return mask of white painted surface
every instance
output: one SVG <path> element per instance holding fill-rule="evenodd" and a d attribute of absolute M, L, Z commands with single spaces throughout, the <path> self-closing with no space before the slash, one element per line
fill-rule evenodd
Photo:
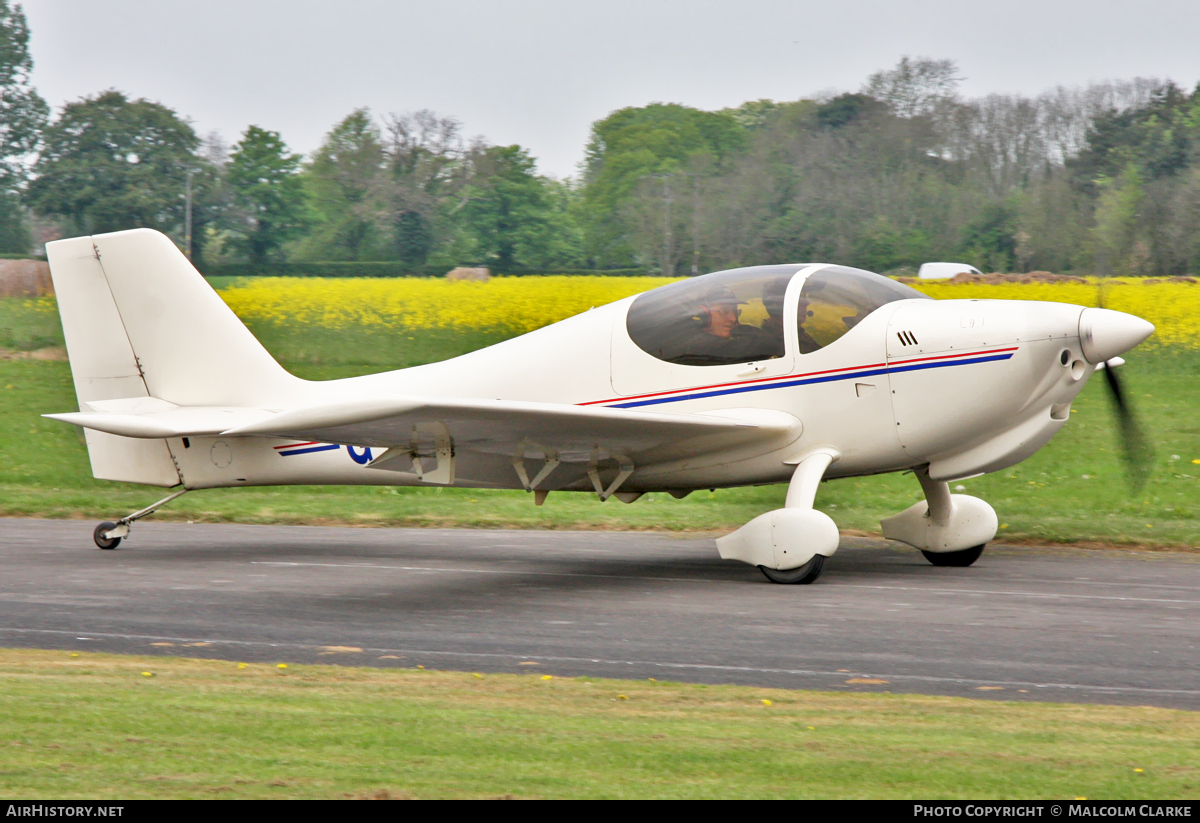
<path fill-rule="evenodd" d="M 811 509 L 784 508 L 762 514 L 732 533 L 717 540 L 719 554 L 724 559 L 734 559 L 754 565 L 781 570 L 799 568 L 817 555 L 830 556 L 836 552 L 840 536 L 835 522 L 825 513 Z"/>
<path fill-rule="evenodd" d="M 148 398 L 149 394 L 91 239 L 85 237 L 59 241 L 46 245 L 79 407 L 86 408 L 88 403 L 123 398 Z M 84 429 L 93 474 L 96 478 L 168 487 L 180 483 L 180 478 L 166 444 L 161 441 L 130 440 L 92 429 Z"/>
<path fill-rule="evenodd" d="M 402 485 L 438 483 L 483 488 L 523 488 L 536 476 L 539 490 L 618 491 L 628 501 L 643 493 L 796 481 L 786 508 L 759 517 L 720 542 L 722 555 L 784 570 L 837 549 L 837 526 L 811 507 L 818 479 L 928 467 L 926 493 L 941 501 L 942 481 L 1002 469 L 1034 453 L 1068 420 L 1070 403 L 1094 371 L 1083 363 L 1111 359 L 1149 334 L 1150 325 L 1128 315 L 1050 302 L 902 299 L 876 309 L 823 349 L 800 355 L 795 317 L 800 287 L 819 265 L 794 274 L 785 297 L 785 357 L 759 362 L 710 367 L 678 366 L 652 357 L 631 342 L 624 323 L 632 297 L 503 343 L 441 363 L 351 379 L 317 382 L 296 379 L 277 364 L 167 238 L 150 230 L 139 230 L 55 242 L 47 246 L 81 410 L 52 416 L 85 427 L 95 476 L 186 488 L 312 483 Z M 923 502 L 885 522 L 885 533 L 932 551 L 952 551 L 991 539 L 996 514 L 982 501 L 956 495 L 930 520 Z"/>
<path fill-rule="evenodd" d="M 944 262 L 929 262 L 921 265 L 918 271 L 918 279 L 949 279 L 959 274 L 982 274 L 978 269 L 968 264 Z"/>
<path fill-rule="evenodd" d="M 1101 308 L 1087 308 L 1080 314 L 1079 331 L 1083 353 L 1089 363 L 1100 364 L 1111 359 L 1143 342 L 1154 332 L 1154 325 L 1140 318 L 1126 313 Z"/>
<path fill-rule="evenodd" d="M 987 502 L 971 496 L 951 495 L 952 504 L 949 516 L 939 519 L 929 515 L 929 505 L 924 501 L 915 504 L 899 514 L 880 521 L 884 537 L 906 543 L 920 549 L 936 553 L 954 552 L 985 544 L 995 537 L 998 527 L 998 520 L 995 511 Z"/>

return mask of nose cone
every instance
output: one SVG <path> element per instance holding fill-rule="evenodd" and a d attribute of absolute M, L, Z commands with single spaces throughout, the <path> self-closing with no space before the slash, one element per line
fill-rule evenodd
<path fill-rule="evenodd" d="M 1095 308 L 1087 308 L 1080 314 L 1079 331 L 1082 350 L 1087 360 L 1095 365 L 1104 362 L 1134 347 L 1149 337 L 1155 331 L 1153 324 L 1133 315 L 1117 311 Z"/>

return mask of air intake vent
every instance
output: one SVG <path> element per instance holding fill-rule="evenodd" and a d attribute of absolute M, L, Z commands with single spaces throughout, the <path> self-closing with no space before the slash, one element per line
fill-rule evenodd
<path fill-rule="evenodd" d="M 918 342 L 914 334 L 910 331 L 904 331 L 902 332 L 898 332 L 897 335 L 902 344 L 906 346 L 917 345 Z"/>

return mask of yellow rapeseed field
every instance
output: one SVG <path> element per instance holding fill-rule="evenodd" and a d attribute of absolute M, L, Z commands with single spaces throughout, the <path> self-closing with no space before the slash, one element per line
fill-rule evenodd
<path fill-rule="evenodd" d="M 223 290 L 220 294 L 239 316 L 249 321 L 323 326 L 329 328 L 368 327 L 417 329 L 438 328 L 504 329 L 521 334 L 601 305 L 671 282 L 678 278 L 581 276 L 545 276 L 537 277 L 499 277 L 485 283 L 408 278 L 386 279 L 356 278 L 255 278 Z M 1200 347 L 1200 284 L 1128 280 L 1105 287 L 1105 306 L 1131 313 L 1155 323 L 1158 343 Z M 917 285 L 918 290 L 936 299 L 977 298 L 1057 301 L 1091 306 L 1097 303 L 1097 287 L 1094 283 L 1018 284 L 951 284 L 943 282 Z"/>
<path fill-rule="evenodd" d="M 248 320 L 321 325 L 329 328 L 370 327 L 415 329 L 456 327 L 478 329 L 504 329 L 522 334 L 604 304 L 671 282 L 674 278 L 586 276 L 540 276 L 536 277 L 499 277 L 487 282 L 457 281 L 417 278 L 257 278 L 221 291 L 221 295 L 238 316 Z"/>

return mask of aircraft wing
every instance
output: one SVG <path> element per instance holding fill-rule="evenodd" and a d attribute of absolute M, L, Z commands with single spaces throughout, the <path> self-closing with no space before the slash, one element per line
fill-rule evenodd
<path fill-rule="evenodd" d="M 605 459 L 642 466 L 693 455 L 762 444 L 764 448 L 784 445 L 799 436 L 802 424 L 790 414 L 759 409 L 725 410 L 720 415 L 663 413 L 523 401 L 394 396 L 279 410 L 245 408 L 181 407 L 151 397 L 89 404 L 84 412 L 45 416 L 125 437 L 160 438 L 191 436 L 255 436 L 385 448 L 387 452 L 370 463 L 373 468 L 422 473 L 420 465 L 411 458 L 438 458 L 439 468 L 452 454 L 496 455 L 517 463 L 524 459 L 595 465 Z"/>
<path fill-rule="evenodd" d="M 685 446 L 723 447 L 776 438 L 800 426 L 792 415 L 751 410 L 732 416 L 669 414 L 534 402 L 455 398 L 399 397 L 286 410 L 222 433 L 229 436 L 259 435 L 420 452 L 436 448 L 439 441 L 452 443 L 454 450 L 510 455 L 523 451 L 528 457 L 541 457 L 551 450 L 563 462 L 586 462 L 599 453 L 601 458 L 654 454 L 659 459 Z"/>

